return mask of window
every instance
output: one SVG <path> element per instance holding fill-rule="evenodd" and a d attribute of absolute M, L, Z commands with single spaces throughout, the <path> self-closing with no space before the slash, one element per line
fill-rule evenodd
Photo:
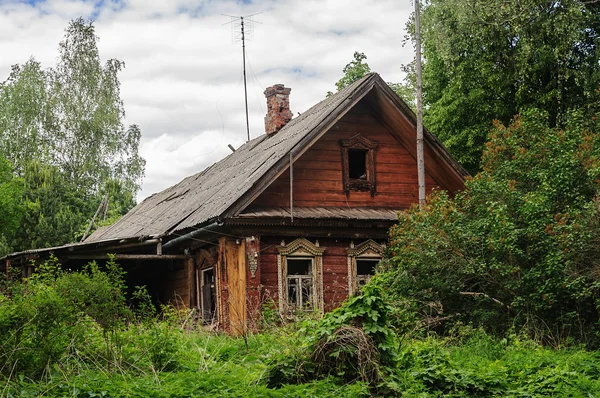
<path fill-rule="evenodd" d="M 359 290 L 368 282 L 375 273 L 376 267 L 380 260 L 380 258 L 356 258 L 356 285 Z"/>
<path fill-rule="evenodd" d="M 350 149 L 348 152 L 349 174 L 349 179 L 355 179 L 366 180 L 367 172 L 367 168 L 366 164 L 367 156 L 368 151 L 364 150 Z"/>
<path fill-rule="evenodd" d="M 341 139 L 340 142 L 342 154 L 343 188 L 347 195 L 352 191 L 370 191 L 372 196 L 374 195 L 376 190 L 375 167 L 375 150 L 378 144 L 358 134 L 350 139 Z"/>
<path fill-rule="evenodd" d="M 318 240 L 313 243 L 304 238 L 299 238 L 287 244 L 283 240 L 278 250 L 278 291 L 279 309 L 282 314 L 295 310 L 317 310 L 322 311 L 324 307 L 323 300 L 323 287 L 322 256 L 325 248 L 320 247 Z"/>
<path fill-rule="evenodd" d="M 372 240 L 368 240 L 355 247 L 354 242 L 350 242 L 350 248 L 347 249 L 348 257 L 348 287 L 349 295 L 356 293 L 368 282 L 375 273 L 376 268 L 381 259 L 384 252 L 384 246 Z"/>
<path fill-rule="evenodd" d="M 314 309 L 314 291 L 313 268 L 313 258 L 293 258 L 287 257 L 287 303 L 290 309 L 310 310 Z"/>

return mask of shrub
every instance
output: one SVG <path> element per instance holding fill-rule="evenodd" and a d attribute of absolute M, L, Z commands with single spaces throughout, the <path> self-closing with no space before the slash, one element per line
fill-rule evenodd
<path fill-rule="evenodd" d="M 123 292 L 123 272 L 114 261 L 109 261 L 103 271 L 94 262 L 80 272 L 67 272 L 62 270 L 55 257 L 37 267 L 37 272 L 30 278 L 11 287 L 10 295 L 0 297 L 0 374 L 9 375 L 19 374 L 29 377 L 38 377 L 47 369 L 70 353 L 80 350 L 85 351 L 84 342 L 88 331 L 95 324 L 101 327 L 107 346 L 106 358 L 111 358 L 113 352 L 109 340 L 117 329 L 129 315 Z"/>
<path fill-rule="evenodd" d="M 600 141 L 595 124 L 585 122 L 574 114 L 564 130 L 547 128 L 546 115 L 535 111 L 525 112 L 508 127 L 498 124 L 490 136 L 483 159 L 484 171 L 466 182 L 465 190 L 452 199 L 444 192 L 433 192 L 424 208 L 414 207 L 400 215 L 398 224 L 391 229 L 390 259 L 384 276 L 379 279 L 380 285 L 398 300 L 410 298 L 418 311 L 423 325 L 443 332 L 443 326 L 457 322 L 471 323 L 501 335 L 513 328 L 517 330 L 524 328 L 533 338 L 558 346 L 571 338 L 594 346 L 599 343 L 595 335 L 598 331 L 600 280 L 600 217 L 597 198 L 600 173 Z"/>
<path fill-rule="evenodd" d="M 399 312 L 388 305 L 384 292 L 377 284 L 369 283 L 363 289 L 361 294 L 351 297 L 338 308 L 324 315 L 322 319 L 314 321 L 307 320 L 299 331 L 300 346 L 297 350 L 287 352 L 275 360 L 266 373 L 265 380 L 270 387 L 277 387 L 287 383 L 298 383 L 330 376 L 338 377 L 347 382 L 361 381 L 372 388 L 376 388 L 382 383 L 384 374 L 389 374 L 396 365 L 398 359 L 397 354 L 400 344 L 397 332 L 392 325 L 391 314 Z"/>

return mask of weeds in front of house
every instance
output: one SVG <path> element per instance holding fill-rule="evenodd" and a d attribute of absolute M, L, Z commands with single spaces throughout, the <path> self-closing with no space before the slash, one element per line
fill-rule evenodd
<path fill-rule="evenodd" d="M 421 397 L 458 396 L 600 396 L 600 354 L 577 346 L 555 349 L 542 346 L 523 334 L 513 333 L 503 339 L 492 337 L 480 329 L 459 325 L 442 338 L 411 330 L 411 312 L 398 306 L 391 307 L 376 284 L 365 288 L 363 294 L 350 298 L 343 306 L 321 318 L 311 316 L 289 324 L 273 310 L 261 320 L 263 331 L 237 338 L 207 330 L 193 322 L 191 312 L 164 307 L 159 311 L 152 305 L 144 288 L 139 288 L 128 301 L 135 304 L 134 309 L 127 306 L 123 295 L 122 270 L 113 262 L 102 268 L 94 264 L 79 272 L 64 272 L 52 261 L 40 268 L 34 278 L 9 284 L 0 294 L 0 397 L 186 397 L 203 395 L 220 397 L 306 397 L 417 396 Z"/>

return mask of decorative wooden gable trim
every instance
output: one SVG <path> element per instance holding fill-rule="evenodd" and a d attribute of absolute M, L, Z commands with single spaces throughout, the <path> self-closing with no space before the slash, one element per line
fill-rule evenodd
<path fill-rule="evenodd" d="M 371 239 L 366 241 L 355 247 L 354 246 L 352 241 L 351 246 L 347 251 L 349 257 L 365 256 L 366 257 L 380 257 L 384 255 L 385 249 L 385 245 L 379 244 Z"/>
<path fill-rule="evenodd" d="M 287 284 L 286 280 L 287 272 L 287 257 L 313 257 L 313 278 L 315 297 L 315 308 L 322 312 L 324 310 L 323 295 L 323 265 L 322 256 L 326 248 L 320 246 L 318 241 L 313 243 L 304 238 L 298 238 L 287 245 L 282 240 L 281 245 L 278 249 L 277 263 L 278 269 L 278 291 L 279 309 L 281 313 L 287 312 Z"/>
<path fill-rule="evenodd" d="M 351 190 L 360 191 L 370 191 L 372 197 L 376 193 L 375 160 L 376 150 L 378 143 L 367 138 L 359 134 L 347 139 L 339 139 L 342 152 L 343 188 L 347 196 Z M 350 156 L 349 153 L 353 150 L 366 152 L 365 167 L 366 174 L 365 178 L 351 178 L 350 171 L 351 166 L 349 160 Z"/>
<path fill-rule="evenodd" d="M 356 257 L 369 258 L 381 258 L 385 251 L 385 244 L 380 244 L 370 239 L 355 247 L 353 242 L 351 242 L 350 248 L 347 249 L 348 258 L 347 259 L 348 268 L 347 266 L 348 276 L 348 288 L 349 296 L 353 294 L 357 289 L 356 282 L 356 276 L 355 272 L 356 268 Z"/>

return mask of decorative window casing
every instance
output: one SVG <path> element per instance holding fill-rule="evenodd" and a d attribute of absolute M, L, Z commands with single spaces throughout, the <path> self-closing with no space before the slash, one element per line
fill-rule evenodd
<path fill-rule="evenodd" d="M 318 240 L 313 243 L 304 238 L 299 238 L 286 245 L 284 241 L 278 249 L 278 289 L 279 309 L 282 314 L 294 310 L 316 310 L 323 311 L 323 267 L 322 256 L 325 248 L 319 246 Z"/>
<path fill-rule="evenodd" d="M 352 241 L 350 247 L 347 251 L 348 255 L 348 286 L 349 296 L 359 291 L 362 286 L 368 282 L 373 274 L 374 267 L 381 259 L 385 250 L 385 246 L 378 243 L 372 240 L 368 240 L 355 247 Z"/>
<path fill-rule="evenodd" d="M 342 156 L 342 166 L 343 188 L 347 195 L 352 191 L 369 191 L 373 197 L 376 190 L 376 179 L 375 164 L 376 150 L 378 143 L 358 134 L 351 138 L 339 140 Z"/>

